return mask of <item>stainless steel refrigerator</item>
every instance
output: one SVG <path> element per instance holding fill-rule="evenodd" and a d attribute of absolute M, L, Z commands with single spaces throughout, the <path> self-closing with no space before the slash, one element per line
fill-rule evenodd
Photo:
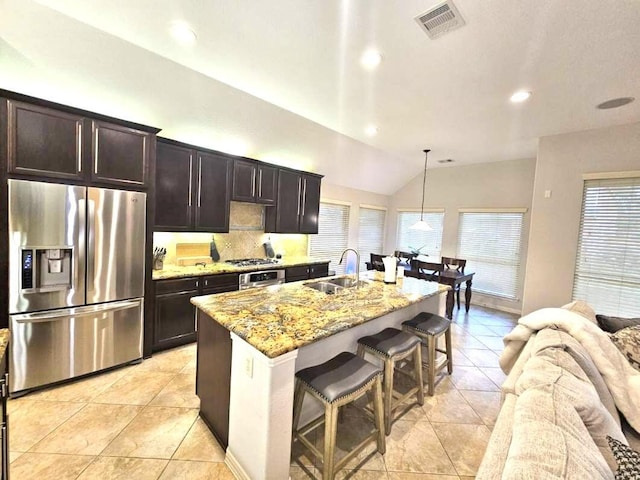
<path fill-rule="evenodd" d="M 9 180 L 9 275 L 10 287 L 9 304 L 11 339 L 10 350 L 10 390 L 12 394 L 126 363 L 142 358 L 145 222 L 146 193 L 18 180 Z"/>

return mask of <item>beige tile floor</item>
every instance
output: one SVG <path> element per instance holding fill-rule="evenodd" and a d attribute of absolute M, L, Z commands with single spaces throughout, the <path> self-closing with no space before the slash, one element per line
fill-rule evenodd
<path fill-rule="evenodd" d="M 158 354 L 139 365 L 127 367 L 9 401 L 11 466 L 12 480 L 133 479 L 139 480 L 198 479 L 225 480 L 234 478 L 224 463 L 224 453 L 198 416 L 199 399 L 195 395 L 195 344 Z M 373 446 L 351 462 L 337 477 L 368 480 L 448 480 L 472 478 L 477 470 L 500 407 L 499 385 L 505 378 L 498 366 L 502 336 L 515 325 L 515 316 L 473 306 L 469 314 L 454 311 L 453 337 L 455 366 L 453 376 L 441 375 L 433 397 L 428 397 L 423 407 L 407 405 L 393 425 L 384 456 L 377 454 Z M 354 409 L 347 409 L 338 430 L 338 449 L 344 451 L 359 441 L 359 436 L 368 426 L 368 419 Z M 296 445 L 291 470 L 291 479 L 321 478 L 316 459 Z M 316 440 L 321 445 L 322 435 L 318 434 Z"/>

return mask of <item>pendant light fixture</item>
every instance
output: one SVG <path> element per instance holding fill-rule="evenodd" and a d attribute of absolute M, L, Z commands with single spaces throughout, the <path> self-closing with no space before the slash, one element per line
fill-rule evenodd
<path fill-rule="evenodd" d="M 428 223 L 423 219 L 424 211 L 425 188 L 426 184 L 427 161 L 428 153 L 430 152 L 429 148 L 424 150 L 425 156 L 425 160 L 423 176 L 422 196 L 421 213 L 420 220 L 408 228 L 414 230 L 427 231 L 431 231 L 432 229 Z"/>

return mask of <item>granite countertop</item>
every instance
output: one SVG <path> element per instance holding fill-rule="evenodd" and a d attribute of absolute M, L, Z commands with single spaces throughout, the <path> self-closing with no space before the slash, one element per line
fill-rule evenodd
<path fill-rule="evenodd" d="M 0 359 L 4 357 L 6 353 L 7 346 L 8 346 L 10 336 L 9 329 L 3 328 L 4 329 L 0 329 Z"/>
<path fill-rule="evenodd" d="M 285 257 L 279 260 L 277 264 L 257 265 L 240 267 L 232 265 L 223 261 L 202 266 L 180 266 L 167 264 L 164 269 L 152 271 L 152 280 L 158 280 L 180 278 L 227 273 L 233 273 L 250 272 L 262 270 L 269 270 L 288 267 L 306 265 L 329 263 L 329 259 L 316 259 L 304 256 L 302 257 Z"/>
<path fill-rule="evenodd" d="M 322 280 L 313 280 L 191 298 L 191 302 L 220 324 L 243 339 L 271 359 L 342 331 L 449 290 L 449 286 L 412 278 L 405 278 L 400 285 L 388 285 L 378 281 L 369 281 L 358 289 L 345 289 L 334 295 L 328 295 L 303 285 Z"/>

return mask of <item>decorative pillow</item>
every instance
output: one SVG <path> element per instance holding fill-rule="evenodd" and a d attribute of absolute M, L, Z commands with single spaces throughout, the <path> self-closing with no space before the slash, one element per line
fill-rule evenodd
<path fill-rule="evenodd" d="M 594 310 L 589 304 L 581 300 L 577 300 L 563 306 L 560 308 L 566 309 L 575 313 L 579 314 L 593 323 L 597 323 L 596 320 L 596 315 Z"/>
<path fill-rule="evenodd" d="M 638 326 L 626 327 L 610 335 L 611 339 L 616 346 L 627 359 L 630 363 L 632 367 L 639 371 L 640 371 L 640 325 Z"/>
<path fill-rule="evenodd" d="M 622 329 L 627 327 L 640 325 L 640 318 L 626 318 L 609 316 L 605 315 L 597 314 L 596 317 L 599 327 L 603 330 L 607 332 L 614 333 Z"/>
<path fill-rule="evenodd" d="M 640 454 L 612 437 L 608 436 L 607 439 L 618 466 L 615 476 L 615 480 L 640 479 Z"/>

